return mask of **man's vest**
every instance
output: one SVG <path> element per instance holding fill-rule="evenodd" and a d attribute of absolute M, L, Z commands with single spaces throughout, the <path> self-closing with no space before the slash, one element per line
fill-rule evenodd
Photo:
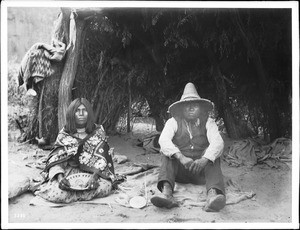
<path fill-rule="evenodd" d="M 177 122 L 178 128 L 176 133 L 173 139 L 173 143 L 179 148 L 182 154 L 188 156 L 192 156 L 199 155 L 199 157 L 201 157 L 204 151 L 209 145 L 208 138 L 207 140 L 207 135 L 206 124 L 207 120 L 203 121 L 202 120 L 198 126 L 194 124 L 191 125 L 191 129 L 189 133 L 186 121 L 183 119 L 175 118 Z M 190 136 L 190 132 L 192 135 L 192 139 Z"/>

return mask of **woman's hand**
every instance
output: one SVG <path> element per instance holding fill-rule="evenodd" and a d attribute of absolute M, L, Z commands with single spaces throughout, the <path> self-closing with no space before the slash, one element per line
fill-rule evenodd
<path fill-rule="evenodd" d="M 70 190 L 70 185 L 69 181 L 65 178 L 64 179 L 64 175 L 60 173 L 59 175 L 58 173 L 58 176 L 59 188 L 63 190 Z"/>
<path fill-rule="evenodd" d="M 99 187 L 98 176 L 96 173 L 94 173 L 87 183 L 87 187 L 90 189 L 97 189 Z"/>

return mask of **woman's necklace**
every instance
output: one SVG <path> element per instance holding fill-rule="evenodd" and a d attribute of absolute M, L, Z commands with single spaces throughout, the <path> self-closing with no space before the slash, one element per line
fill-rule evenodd
<path fill-rule="evenodd" d="M 77 137 L 81 139 L 85 138 L 87 136 L 86 129 L 84 128 L 78 128 L 77 131 Z"/>

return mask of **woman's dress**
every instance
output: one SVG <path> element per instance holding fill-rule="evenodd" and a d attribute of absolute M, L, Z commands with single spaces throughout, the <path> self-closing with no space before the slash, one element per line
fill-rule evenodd
<path fill-rule="evenodd" d="M 107 137 L 101 125 L 93 132 L 83 139 L 80 139 L 73 135 L 68 134 L 64 129 L 59 132 L 55 145 L 55 147 L 50 153 L 46 163 L 46 166 L 43 172 L 45 181 L 35 192 L 35 195 L 39 196 L 49 201 L 57 203 L 68 203 L 77 201 L 90 200 L 95 198 L 108 196 L 112 190 L 112 186 L 116 179 L 114 172 L 113 160 L 112 159 L 113 149 L 110 149 L 107 141 Z M 82 190 L 63 190 L 59 188 L 59 183 L 56 176 L 60 173 L 64 173 L 64 178 L 77 173 L 83 173 L 83 172 L 91 174 L 96 172 L 99 176 L 98 182 L 100 186 L 96 189 Z"/>

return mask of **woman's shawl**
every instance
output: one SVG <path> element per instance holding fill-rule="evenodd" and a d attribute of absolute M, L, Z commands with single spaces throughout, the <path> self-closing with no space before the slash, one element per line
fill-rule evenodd
<path fill-rule="evenodd" d="M 107 137 L 101 125 L 91 134 L 90 134 L 83 140 L 76 137 L 67 133 L 64 129 L 59 132 L 55 145 L 55 147 L 50 153 L 48 158 L 46 162 L 46 166 L 44 170 L 47 173 L 50 168 L 57 164 L 68 161 L 70 165 L 74 167 L 78 167 L 84 171 L 90 172 L 92 173 L 96 172 L 100 176 L 106 179 L 114 180 L 114 170 L 112 158 L 112 152 L 113 150 L 109 148 L 107 141 Z"/>

